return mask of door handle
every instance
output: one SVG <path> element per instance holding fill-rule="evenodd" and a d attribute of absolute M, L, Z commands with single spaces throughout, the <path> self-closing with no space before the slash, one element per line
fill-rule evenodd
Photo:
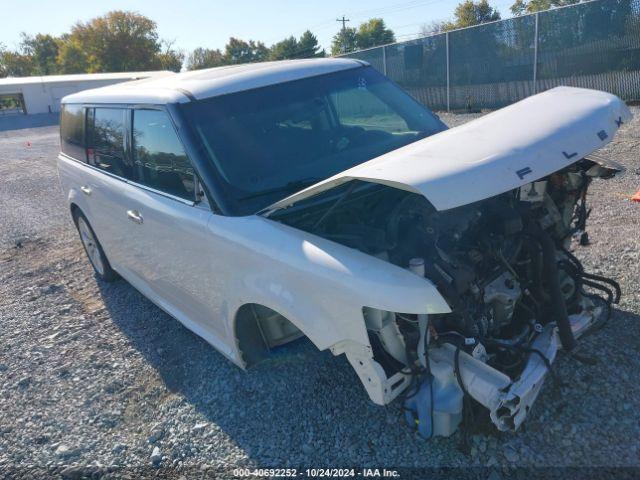
<path fill-rule="evenodd" d="M 143 218 L 141 214 L 136 210 L 127 210 L 127 217 L 132 221 L 138 224 L 142 224 L 143 222 Z"/>
<path fill-rule="evenodd" d="M 91 195 L 92 191 L 92 190 L 89 186 L 83 185 L 85 186 L 81 186 L 80 189 L 85 195 Z"/>

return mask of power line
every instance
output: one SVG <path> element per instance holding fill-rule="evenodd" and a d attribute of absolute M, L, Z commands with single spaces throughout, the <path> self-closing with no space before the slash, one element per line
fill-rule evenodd
<path fill-rule="evenodd" d="M 441 2 L 445 0 L 411 0 L 413 1 L 397 3 L 383 7 L 373 8 L 350 12 L 347 12 L 343 17 L 349 15 L 351 19 L 356 18 L 361 18 L 394 13 L 432 4 Z M 306 28 L 312 31 L 325 30 L 329 28 L 333 24 L 333 20 L 326 20 Z M 342 19 L 336 19 L 335 21 L 342 23 Z M 300 33 L 304 30 L 300 30 L 295 33 Z M 346 19 L 346 21 L 350 21 L 350 19 Z M 344 23 L 342 28 L 345 28 Z M 274 42 L 276 39 L 274 36 Z"/>
<path fill-rule="evenodd" d="M 411 9 L 421 6 L 425 4 L 435 3 L 434 0 L 414 0 L 409 2 L 404 2 L 377 8 L 361 10 L 350 14 L 353 17 L 359 17 L 375 15 L 380 15 L 384 14 L 393 13 L 400 11 Z M 443 1 L 441 0 L 435 0 L 438 1 Z"/>

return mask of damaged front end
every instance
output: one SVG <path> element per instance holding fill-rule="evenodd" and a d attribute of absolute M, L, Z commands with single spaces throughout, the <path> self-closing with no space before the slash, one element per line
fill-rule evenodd
<path fill-rule="evenodd" d="M 402 392 L 408 417 L 425 436 L 453 434 L 462 420 L 465 396 L 485 407 L 498 430 L 517 430 L 532 406 L 559 348 L 572 350 L 578 337 L 604 320 L 605 310 L 620 297 L 616 282 L 586 272 L 569 248 L 573 238 L 585 240 L 586 191 L 594 176 L 611 177 L 616 170 L 585 159 L 543 179 L 486 200 L 445 211 L 438 211 L 422 196 L 383 185 L 354 181 L 313 198 L 313 202 L 273 214 L 270 218 L 351 247 L 410 270 L 432 281 L 451 307 L 451 313 L 428 315 L 407 314 L 364 308 L 363 313 L 375 362 L 383 369 L 390 387 L 402 387 L 382 399 L 383 404 Z"/>
<path fill-rule="evenodd" d="M 393 180 L 372 179 L 373 174 L 349 175 L 341 181 L 291 202 L 287 200 L 268 212 L 269 218 L 361 251 L 411 271 L 433 282 L 452 310 L 448 313 L 426 315 L 387 312 L 364 307 L 363 314 L 373 355 L 371 364 L 366 363 L 367 351 L 360 356 L 343 348 L 366 387 L 374 369 L 386 380 L 376 403 L 387 403 L 400 395 L 404 404 L 407 420 L 425 437 L 452 435 L 462 422 L 465 412 L 484 409 L 499 431 L 515 430 L 522 424 L 539 393 L 560 348 L 571 352 L 579 337 L 605 323 L 613 303 L 619 302 L 620 290 L 616 281 L 587 272 L 570 250 L 572 243 L 587 244 L 587 188 L 595 178 L 610 178 L 622 169 L 617 165 L 584 153 L 543 176 L 526 183 L 527 171 L 509 166 L 505 169 L 521 180 L 515 187 L 470 203 L 463 200 L 473 196 L 473 185 L 447 182 L 453 174 L 468 180 L 459 169 L 438 179 L 453 200 L 448 200 L 442 191 L 434 193 L 434 202 L 427 193 L 429 186 L 437 185 L 422 168 L 422 184 L 399 185 L 396 179 L 408 173 L 397 173 Z M 529 153 L 511 147 L 511 158 Z M 536 140 L 536 155 L 543 151 L 544 142 Z M 492 178 L 476 178 L 476 182 L 491 182 Z M 371 168 L 377 176 L 382 170 Z"/>

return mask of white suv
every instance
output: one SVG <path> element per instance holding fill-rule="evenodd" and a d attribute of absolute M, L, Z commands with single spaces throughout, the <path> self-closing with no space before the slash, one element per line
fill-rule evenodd
<path fill-rule="evenodd" d="M 586 273 L 568 248 L 571 237 L 584 232 L 586 189 L 593 178 L 613 176 L 620 166 L 587 155 L 608 142 L 631 114 L 619 99 L 603 92 L 566 88 L 551 90 L 450 130 L 432 113 L 366 63 L 347 59 L 316 59 L 223 67 L 128 83 L 77 93 L 63 98 L 59 178 L 83 244 L 98 277 L 107 282 L 120 276 L 242 368 L 266 358 L 273 348 L 305 335 L 320 349 L 346 355 L 374 403 L 385 404 L 403 395 L 409 421 L 425 435 L 450 435 L 461 421 L 466 396 L 485 407 L 499 430 L 518 428 L 533 402 L 560 345 L 571 350 L 578 335 L 595 324 L 606 305 L 584 290 L 592 283 L 614 291 L 615 282 Z"/>

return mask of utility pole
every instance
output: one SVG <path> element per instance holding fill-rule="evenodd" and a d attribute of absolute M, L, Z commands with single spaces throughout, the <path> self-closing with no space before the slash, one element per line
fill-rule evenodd
<path fill-rule="evenodd" d="M 345 35 L 346 27 L 346 22 L 349 22 L 350 20 L 345 18 L 344 14 L 340 20 L 340 18 L 336 19 L 337 22 L 341 22 L 342 24 L 342 53 L 347 53 L 346 50 L 346 45 L 345 41 L 346 41 Z"/>

